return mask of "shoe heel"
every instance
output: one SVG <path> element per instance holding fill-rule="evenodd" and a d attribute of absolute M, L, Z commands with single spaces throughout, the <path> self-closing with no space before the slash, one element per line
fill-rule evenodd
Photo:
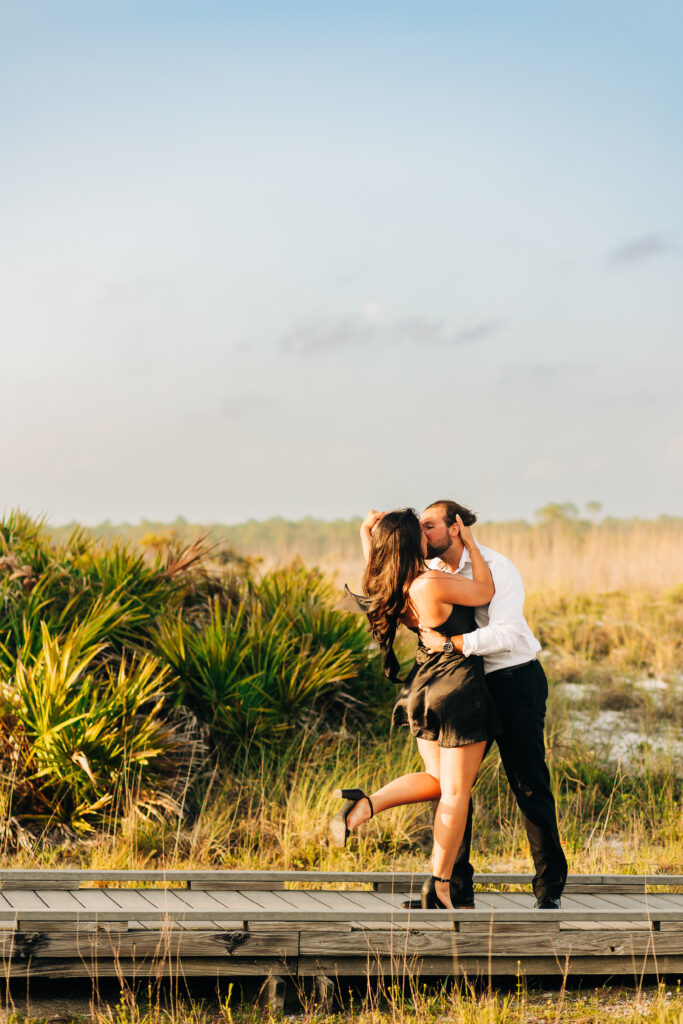
<path fill-rule="evenodd" d="M 444 879 L 437 878 L 431 876 L 424 881 L 421 891 L 421 903 L 422 909 L 449 909 L 441 901 L 436 892 L 436 881 L 447 881 Z"/>
<path fill-rule="evenodd" d="M 346 817 L 355 802 L 350 801 L 345 804 L 343 809 L 330 821 L 329 830 L 333 846 L 341 848 L 346 846 L 346 841 L 350 833 L 346 824 Z"/>
<path fill-rule="evenodd" d="M 334 798 L 341 798 L 346 800 L 344 807 L 331 821 L 329 827 L 332 843 L 336 847 L 345 847 L 346 841 L 350 834 L 347 824 L 347 816 L 360 799 L 366 799 L 370 807 L 370 817 L 374 816 L 374 810 L 371 800 L 362 789 L 347 789 L 341 788 L 333 792 Z"/>

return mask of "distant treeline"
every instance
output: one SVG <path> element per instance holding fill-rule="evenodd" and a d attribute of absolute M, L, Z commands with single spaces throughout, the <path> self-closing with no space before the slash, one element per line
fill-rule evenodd
<path fill-rule="evenodd" d="M 573 503 L 552 503 L 538 510 L 534 524 L 524 520 L 502 522 L 482 521 L 475 530 L 481 542 L 508 554 L 518 566 L 529 589 L 601 590 L 635 586 L 655 590 L 683 581 L 683 517 L 663 516 L 652 519 L 600 517 L 600 505 L 591 502 L 583 515 Z M 329 572 L 340 572 L 345 580 L 357 585 L 362 571 L 359 538 L 360 518 L 328 520 L 309 517 L 293 522 L 277 516 L 263 521 L 252 520 L 238 525 L 190 523 L 180 516 L 170 523 L 143 519 L 137 524 L 103 522 L 88 532 L 108 542 L 117 539 L 136 541 L 146 548 L 161 549 L 173 542 L 189 542 L 206 533 L 218 559 L 227 562 L 235 558 L 262 560 L 265 565 L 285 564 L 298 557 Z M 64 542 L 78 524 L 73 523 L 51 530 L 57 542 Z"/>

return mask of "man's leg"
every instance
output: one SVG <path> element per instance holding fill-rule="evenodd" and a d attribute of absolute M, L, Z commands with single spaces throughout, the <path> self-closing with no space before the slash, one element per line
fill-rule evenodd
<path fill-rule="evenodd" d="M 526 665 L 489 674 L 486 678 L 500 715 L 503 731 L 498 741 L 503 766 L 525 821 L 526 830 L 536 871 L 532 887 L 537 898 L 559 898 L 566 882 L 567 864 L 560 842 L 555 806 L 545 754 L 544 723 L 548 689 L 545 674 L 539 662 L 535 661 Z"/>

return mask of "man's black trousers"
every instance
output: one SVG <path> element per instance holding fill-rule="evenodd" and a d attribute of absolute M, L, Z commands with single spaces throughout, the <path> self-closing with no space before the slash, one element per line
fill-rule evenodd
<path fill-rule="evenodd" d="M 533 661 L 523 665 L 486 674 L 486 681 L 497 707 L 503 729 L 502 735 L 496 737 L 504 770 L 523 816 L 536 872 L 533 881 L 533 889 L 537 900 L 546 897 L 557 898 L 561 895 L 567 876 L 567 863 L 560 843 L 554 798 L 550 786 L 550 779 L 545 757 L 544 724 L 548 687 L 546 676 L 539 662 Z M 464 838 L 452 874 L 453 883 L 460 883 L 460 893 L 464 899 L 473 895 L 473 869 L 470 863 L 470 851 L 472 832 L 472 805 L 471 801 Z"/>

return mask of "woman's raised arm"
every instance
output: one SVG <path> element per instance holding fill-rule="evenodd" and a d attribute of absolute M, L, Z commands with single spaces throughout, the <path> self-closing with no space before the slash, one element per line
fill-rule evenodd
<path fill-rule="evenodd" d="M 371 539 L 372 531 L 377 524 L 386 514 L 387 512 L 370 509 L 360 527 L 360 536 L 364 559 L 366 563 L 368 562 L 371 548 Z"/>

